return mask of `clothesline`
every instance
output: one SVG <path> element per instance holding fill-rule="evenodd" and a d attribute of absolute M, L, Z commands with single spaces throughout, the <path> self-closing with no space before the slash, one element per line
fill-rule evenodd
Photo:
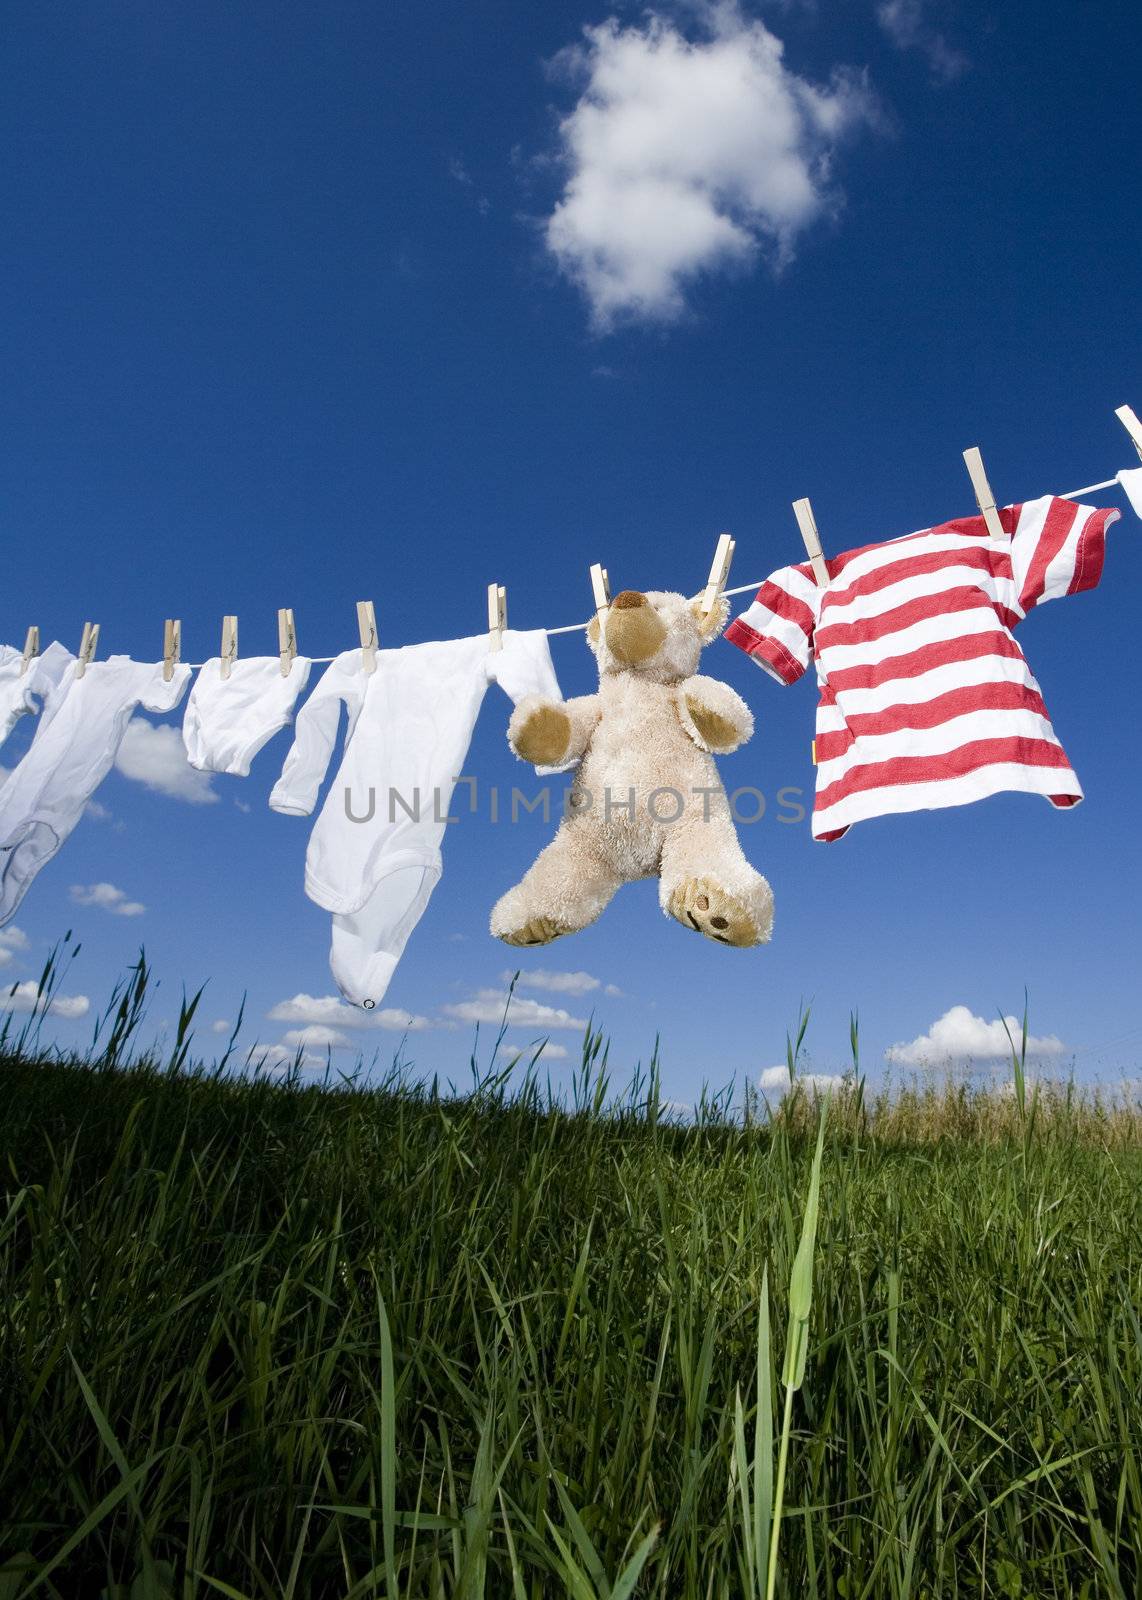
<path fill-rule="evenodd" d="M 1065 499 L 1078 499 L 1085 495 L 1118 486 L 1118 477 L 1107 480 L 1070 491 L 1059 497 Z M 589 622 L 585 622 L 540 630 L 550 637 L 584 631 L 589 627 Z M 765 579 L 760 579 L 737 587 L 722 589 L 722 593 L 729 597 L 758 591 Z M 311 657 L 307 658 L 315 665 L 328 665 L 338 658 L 334 657 Z M 207 663 L 188 663 L 192 670 L 200 670 Z"/>

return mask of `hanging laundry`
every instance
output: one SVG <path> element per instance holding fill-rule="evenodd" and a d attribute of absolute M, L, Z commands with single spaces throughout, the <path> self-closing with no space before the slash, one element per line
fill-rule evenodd
<path fill-rule="evenodd" d="M 179 704 L 190 679 L 190 667 L 176 663 L 169 683 L 163 676 L 163 663 L 141 664 L 121 655 L 90 663 L 81 678 L 70 664 L 48 718 L 45 712 L 28 752 L 0 789 L 0 927 L 12 919 L 34 877 L 71 834 L 87 803 L 112 766 L 131 717 L 137 705 L 153 712 L 167 712 Z"/>
<path fill-rule="evenodd" d="M 183 739 L 189 762 L 195 769 L 239 776 L 248 775 L 253 758 L 277 732 L 289 724 L 297 698 L 306 687 L 312 665 L 309 657 L 294 656 L 287 674 L 282 674 L 279 656 L 240 658 L 232 662 L 229 676 L 223 678 L 221 657 L 212 658 L 201 667 L 189 697 L 183 724 Z"/>
<path fill-rule="evenodd" d="M 456 778 L 461 775 L 471 736 L 488 685 L 496 681 L 514 703 L 530 693 L 561 699 L 545 633 L 504 630 L 502 650 L 490 653 L 488 635 L 377 651 L 375 672 L 366 673 L 360 648 L 337 656 L 296 718 L 295 741 L 268 802 L 274 810 L 291 815 L 310 815 L 334 747 L 342 702 L 348 715 L 342 763 L 312 831 L 306 855 L 305 888 L 310 898 L 333 914 L 331 968 L 343 996 L 370 1009 L 383 997 L 407 941 L 425 909 L 442 870 L 440 845 Z"/>
<path fill-rule="evenodd" d="M 0 747 L 5 743 L 22 714 L 39 712 L 46 717 L 58 693 L 67 668 L 75 659 L 71 652 L 57 641 L 53 641 L 42 654 L 32 657 L 24 671 L 23 651 L 11 646 L 0 644 Z"/>
<path fill-rule="evenodd" d="M 1071 807 L 1083 798 L 1081 787 L 1052 728 L 1042 694 L 1011 631 L 1034 605 L 1096 586 L 1102 573 L 1106 527 L 1120 516 L 1115 508 L 1098 509 L 1049 496 L 999 511 L 1004 538 L 990 538 L 982 517 L 967 518 L 848 552 L 828 562 L 829 586 L 818 588 L 808 562 L 779 570 L 763 584 L 752 604 L 725 634 L 781 683 L 793 683 L 814 659 L 820 692 L 816 725 L 817 789 L 811 830 L 816 840 L 835 841 L 854 823 L 879 815 L 965 804 L 1008 789 L 1044 795 L 1057 807 Z"/>
<path fill-rule="evenodd" d="M 1117 475 L 1118 482 L 1124 490 L 1133 509 L 1138 516 L 1142 519 L 1142 467 L 1120 471 Z"/>

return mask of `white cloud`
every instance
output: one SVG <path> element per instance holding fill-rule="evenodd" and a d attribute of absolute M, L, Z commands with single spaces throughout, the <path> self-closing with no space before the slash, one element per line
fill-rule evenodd
<path fill-rule="evenodd" d="M 966 55 L 949 44 L 942 33 L 928 22 L 924 12 L 924 0 L 881 0 L 876 9 L 877 21 L 885 34 L 900 51 L 915 49 L 924 56 L 937 80 L 942 83 L 949 83 L 963 74 L 971 64 Z"/>
<path fill-rule="evenodd" d="M 919 1067 L 963 1063 L 974 1060 L 991 1061 L 1010 1059 L 1012 1040 L 1018 1050 L 1021 1041 L 1022 1021 L 1014 1017 L 1006 1017 L 1006 1031 L 1002 1020 L 988 1021 L 973 1014 L 966 1005 L 956 1005 L 934 1022 L 928 1032 L 907 1043 L 896 1043 L 885 1052 L 885 1059 L 892 1064 Z M 1040 1037 L 1028 1036 L 1027 1051 L 1028 1058 L 1062 1055 L 1068 1047 L 1054 1035 Z"/>
<path fill-rule="evenodd" d="M 142 903 L 128 899 L 125 891 L 110 883 L 102 882 L 86 886 L 73 884 L 70 889 L 71 900 L 80 905 L 97 907 L 119 916 L 131 917 L 143 914 L 146 908 Z"/>
<path fill-rule="evenodd" d="M 351 1029 L 378 1028 L 389 1031 L 414 1032 L 432 1027 L 431 1019 L 400 1008 L 384 1008 L 370 1011 L 350 1006 L 337 996 L 312 996 L 299 992 L 290 999 L 278 1003 L 266 1014 L 270 1020 L 306 1024 L 322 1024 Z"/>
<path fill-rule="evenodd" d="M 192 804 L 216 803 L 219 797 L 212 787 L 212 775 L 190 766 L 179 730 L 169 725 L 157 725 L 136 717 L 129 723 L 120 746 L 115 765 L 123 775 L 155 791 Z"/>
<path fill-rule="evenodd" d="M 12 961 L 12 951 L 0 945 L 0 967 Z"/>
<path fill-rule="evenodd" d="M 33 980 L 28 980 L 15 986 L 10 990 L 0 991 L 0 1009 L 15 1012 L 30 1013 L 36 1008 L 39 997 L 39 985 Z M 41 1013 L 54 1015 L 66 1019 L 76 1019 L 86 1015 L 90 1008 L 89 998 L 81 995 L 69 996 L 56 994 L 47 1006 L 40 1006 Z"/>
<path fill-rule="evenodd" d="M 507 1020 L 509 1026 L 561 1029 L 580 1031 L 587 1027 L 586 1019 L 574 1017 L 564 1009 L 550 1006 L 515 994 L 512 998 Z M 477 1022 L 498 1025 L 503 1021 L 508 996 L 499 989 L 480 989 L 469 1000 L 440 1007 L 444 1014 L 460 1022 Z"/>
<path fill-rule="evenodd" d="M 822 1094 L 843 1089 L 847 1080 L 841 1075 L 797 1072 L 795 1082 L 809 1092 Z M 790 1082 L 787 1064 L 766 1068 L 760 1073 L 758 1081 L 760 1089 L 767 1095 L 782 1095 L 790 1090 Z"/>
<path fill-rule="evenodd" d="M 6 948 L 10 950 L 26 950 L 29 945 L 28 936 L 14 924 L 0 930 L 0 947 Z"/>
<path fill-rule="evenodd" d="M 281 1044 L 263 1046 L 255 1045 L 248 1054 L 247 1061 L 258 1070 L 277 1072 L 287 1068 L 292 1068 L 296 1062 L 303 1069 L 323 1068 L 328 1064 L 325 1055 L 303 1054 L 299 1060 L 297 1050 L 288 1048 Z"/>
<path fill-rule="evenodd" d="M 306 1050 L 333 1048 L 352 1048 L 353 1042 L 345 1033 L 323 1024 L 311 1024 L 304 1027 L 287 1031 L 281 1041 L 281 1045 L 295 1050 L 299 1047 Z"/>
<path fill-rule="evenodd" d="M 535 1045 L 511 1046 L 511 1059 L 513 1064 L 524 1058 L 530 1061 L 538 1055 L 544 1060 L 560 1060 L 567 1059 L 570 1053 L 565 1046 L 546 1039 Z"/>
<path fill-rule="evenodd" d="M 211 1031 L 215 1034 L 219 1035 L 231 1032 L 232 1025 L 229 1020 L 220 1018 L 215 1020 L 211 1025 Z"/>
<path fill-rule="evenodd" d="M 600 988 L 601 980 L 583 971 L 567 972 L 540 968 L 528 972 L 520 971 L 517 981 L 517 989 L 528 988 L 549 992 L 578 996 Z M 514 974 L 509 970 L 501 975 L 504 983 L 510 982 Z"/>
<path fill-rule="evenodd" d="M 674 22 L 652 11 L 641 26 L 622 27 L 615 18 L 585 29 L 585 44 L 563 51 L 554 64 L 583 84 L 579 100 L 559 126 L 560 153 L 567 175 L 563 193 L 545 225 L 545 243 L 560 268 L 586 295 L 595 327 L 603 332 L 619 320 L 671 321 L 684 311 L 686 289 L 701 274 L 748 265 L 762 252 L 780 266 L 791 259 L 796 236 L 833 204 L 829 181 L 831 152 L 841 136 L 874 116 L 874 100 L 862 80 L 838 69 L 827 87 L 816 86 L 784 65 L 782 42 L 759 21 L 745 17 L 735 0 L 698 0 L 696 36 L 686 37 Z"/>
<path fill-rule="evenodd" d="M 85 807 L 85 814 L 99 821 L 109 821 L 112 817 L 111 811 L 100 802 L 92 798 L 87 803 Z"/>

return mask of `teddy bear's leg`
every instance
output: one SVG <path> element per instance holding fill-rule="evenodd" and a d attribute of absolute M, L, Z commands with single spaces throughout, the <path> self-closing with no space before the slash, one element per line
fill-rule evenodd
<path fill-rule="evenodd" d="M 660 872 L 659 897 L 663 912 L 714 941 L 743 948 L 768 941 L 772 933 L 773 897 L 768 881 L 749 864 L 741 848 L 724 794 L 716 798 L 707 820 L 700 809 L 683 815 L 676 823 L 665 825 Z"/>
<path fill-rule="evenodd" d="M 518 885 L 507 891 L 494 906 L 490 918 L 490 932 L 504 941 L 515 946 L 541 945 L 587 926 L 599 916 L 623 880 L 593 846 L 584 830 L 564 826 L 541 852 Z"/>

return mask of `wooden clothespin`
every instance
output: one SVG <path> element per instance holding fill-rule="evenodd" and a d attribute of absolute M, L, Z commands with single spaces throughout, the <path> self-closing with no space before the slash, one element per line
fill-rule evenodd
<path fill-rule="evenodd" d="M 277 611 L 280 670 L 283 677 L 288 676 L 297 653 L 296 636 L 292 609 L 282 608 Z"/>
<path fill-rule="evenodd" d="M 40 634 L 38 626 L 33 625 L 28 628 L 24 645 L 21 669 L 21 676 L 26 673 L 32 660 L 40 654 Z"/>
<path fill-rule="evenodd" d="M 793 502 L 793 509 L 817 584 L 823 589 L 829 585 L 830 578 L 823 554 L 819 534 L 809 499 L 803 498 Z"/>
<path fill-rule="evenodd" d="M 998 539 L 1005 537 L 993 494 L 983 465 L 981 453 L 977 446 L 963 451 L 963 456 L 972 484 L 977 503 L 990 537 Z"/>
<path fill-rule="evenodd" d="M 75 675 L 78 679 L 83 677 L 87 666 L 93 661 L 98 643 L 100 628 L 98 623 L 84 622 L 80 647 L 76 662 Z"/>
<path fill-rule="evenodd" d="M 507 624 L 506 590 L 504 586 L 493 583 L 488 585 L 487 594 L 488 623 L 489 627 L 489 648 L 491 652 L 497 652 L 503 649 L 503 634 Z"/>
<path fill-rule="evenodd" d="M 1126 404 L 1117 408 L 1115 414 L 1128 433 L 1141 460 L 1142 458 L 1142 424 L 1132 408 Z"/>
<path fill-rule="evenodd" d="M 605 568 L 597 563 L 591 566 L 590 575 L 597 616 L 602 620 L 603 615 L 609 607 L 611 599 L 609 581 L 609 576 Z"/>
<path fill-rule="evenodd" d="M 357 601 L 357 612 L 360 641 L 362 650 L 364 671 L 369 675 L 376 671 L 376 654 L 378 646 L 378 639 L 374 603 L 370 601 Z"/>
<path fill-rule="evenodd" d="M 223 619 L 220 654 L 221 664 L 221 678 L 228 679 L 238 654 L 238 620 L 236 615 L 226 615 Z"/>
<path fill-rule="evenodd" d="M 712 565 L 702 598 L 702 609 L 704 614 L 708 615 L 714 607 L 726 584 L 735 549 L 735 542 L 730 534 L 725 533 L 719 536 Z"/>
<path fill-rule="evenodd" d="M 164 623 L 163 672 L 164 681 L 171 681 L 175 664 L 179 662 L 181 646 L 181 622 L 177 619 L 166 619 Z"/>

